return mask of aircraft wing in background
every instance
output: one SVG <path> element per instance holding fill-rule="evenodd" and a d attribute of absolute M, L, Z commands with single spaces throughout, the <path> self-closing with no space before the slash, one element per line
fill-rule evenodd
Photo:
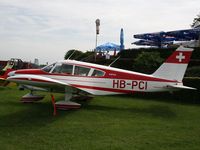
<path fill-rule="evenodd" d="M 200 28 L 196 28 L 194 29 L 179 30 L 166 32 L 166 35 L 174 37 L 180 41 L 185 40 L 197 40 L 199 39 L 200 29 Z"/>
<path fill-rule="evenodd" d="M 160 46 L 165 45 L 171 44 L 175 41 L 185 41 L 198 40 L 200 36 L 200 28 L 195 28 L 193 29 L 177 30 L 165 32 L 164 31 L 158 32 L 147 33 L 141 34 L 137 34 L 132 37 L 136 38 L 141 40 L 132 43 L 132 44 L 139 45 L 156 46 L 162 47 Z"/>

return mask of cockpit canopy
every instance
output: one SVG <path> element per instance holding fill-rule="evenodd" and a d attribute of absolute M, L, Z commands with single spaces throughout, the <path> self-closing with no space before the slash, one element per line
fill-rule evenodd
<path fill-rule="evenodd" d="M 53 64 L 43 67 L 45 68 L 42 68 L 43 71 L 53 74 L 63 74 L 67 75 L 84 76 L 93 76 L 100 77 L 105 75 L 105 72 L 98 69 L 96 69 L 91 67 L 87 67 L 79 65 L 70 64 L 63 62 L 58 62 Z"/>

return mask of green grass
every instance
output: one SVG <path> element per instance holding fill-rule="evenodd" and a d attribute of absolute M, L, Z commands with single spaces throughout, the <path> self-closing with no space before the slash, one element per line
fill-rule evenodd
<path fill-rule="evenodd" d="M 28 91 L 18 91 L 16 86 L 4 88 L 0 87 L 0 149 L 5 150 L 16 150 L 39 149 L 43 150 L 47 149 L 66 150 L 80 150 L 84 149 L 91 150 L 97 149 L 98 150 L 105 150 L 110 149 L 119 150 L 123 149 L 128 150 L 132 149 L 137 150 L 200 150 L 200 106 L 185 104 L 173 103 L 170 99 L 170 102 L 159 100 L 148 100 L 125 96 L 99 96 L 87 102 L 82 102 L 82 108 L 78 110 L 64 111 L 58 111 L 58 115 L 55 117 L 51 116 L 53 111 L 49 95 L 47 94 L 44 101 L 32 104 L 23 104 L 18 100 Z M 63 99 L 62 94 L 56 94 L 55 96 L 57 100 Z"/>

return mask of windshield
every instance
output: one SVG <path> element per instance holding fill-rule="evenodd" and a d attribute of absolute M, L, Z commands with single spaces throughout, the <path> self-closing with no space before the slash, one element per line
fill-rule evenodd
<path fill-rule="evenodd" d="M 42 70 L 46 72 L 50 72 L 51 70 L 55 65 L 55 63 L 50 65 L 49 65 L 42 68 Z"/>
<path fill-rule="evenodd" d="M 72 74 L 73 70 L 73 65 L 65 64 L 57 63 L 59 64 L 55 64 L 57 65 L 53 68 L 52 73 L 57 73 L 68 74 Z"/>

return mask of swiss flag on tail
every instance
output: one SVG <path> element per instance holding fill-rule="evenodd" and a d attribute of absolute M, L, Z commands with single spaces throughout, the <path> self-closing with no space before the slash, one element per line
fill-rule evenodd
<path fill-rule="evenodd" d="M 165 62 L 168 63 L 184 64 L 188 64 L 190 60 L 190 59 L 193 49 L 189 48 L 187 48 L 180 46 Z"/>

